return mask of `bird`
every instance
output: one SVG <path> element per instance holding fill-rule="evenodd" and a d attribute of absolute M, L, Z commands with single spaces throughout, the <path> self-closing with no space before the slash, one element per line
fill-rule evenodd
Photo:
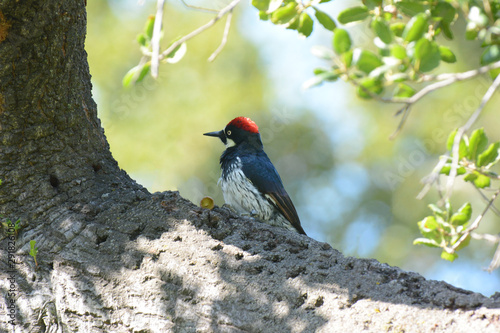
<path fill-rule="evenodd" d="M 226 147 L 220 158 L 221 176 L 219 180 L 226 204 L 241 215 L 250 216 L 269 225 L 281 227 L 306 235 L 294 205 L 284 187 L 281 179 L 276 169 L 265 152 L 257 124 L 249 118 L 240 116 L 230 121 L 223 130 L 206 133 L 202 135 L 219 138 Z"/>

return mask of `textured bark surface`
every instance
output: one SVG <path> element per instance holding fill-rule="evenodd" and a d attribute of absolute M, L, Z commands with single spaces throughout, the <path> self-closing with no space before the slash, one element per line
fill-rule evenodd
<path fill-rule="evenodd" d="M 222 209 L 202 210 L 173 192 L 151 194 L 127 176 L 112 158 L 92 101 L 90 79 L 84 46 L 86 17 L 84 0 L 0 1 L 0 190 L 0 212 L 3 221 L 20 219 L 21 229 L 16 236 L 3 226 L 0 233 L 0 331 L 37 332 L 346 332 L 364 331 L 427 332 L 498 332 L 500 328 L 500 297 L 486 297 L 370 260 L 347 258 L 328 245 L 291 232 L 234 216 Z M 38 267 L 29 253 L 29 240 L 36 240 Z"/>

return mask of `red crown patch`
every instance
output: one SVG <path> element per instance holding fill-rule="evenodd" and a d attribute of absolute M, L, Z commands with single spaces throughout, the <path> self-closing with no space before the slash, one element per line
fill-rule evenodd
<path fill-rule="evenodd" d="M 247 117 L 238 117 L 234 119 L 227 125 L 232 125 L 240 129 L 253 133 L 259 133 L 259 131 L 258 127 L 254 121 Z"/>

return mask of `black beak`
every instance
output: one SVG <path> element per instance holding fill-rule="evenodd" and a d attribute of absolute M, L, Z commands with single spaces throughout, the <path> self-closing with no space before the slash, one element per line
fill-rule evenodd
<path fill-rule="evenodd" d="M 220 130 L 222 131 L 217 131 L 213 132 L 205 133 L 203 135 L 207 136 L 218 137 L 225 145 L 227 141 L 226 136 L 224 132 L 224 130 Z"/>

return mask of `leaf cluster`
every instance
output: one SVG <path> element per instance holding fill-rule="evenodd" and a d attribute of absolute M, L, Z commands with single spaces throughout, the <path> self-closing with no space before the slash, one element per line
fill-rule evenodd
<path fill-rule="evenodd" d="M 128 87 L 132 85 L 140 82 L 150 73 L 151 67 L 151 60 L 149 59 L 152 53 L 152 47 L 153 33 L 155 21 L 155 16 L 151 15 L 147 19 L 142 32 L 137 35 L 136 39 L 144 56 L 142 58 L 139 64 L 130 69 L 123 77 L 122 84 L 124 87 Z M 186 52 L 186 46 L 184 42 L 172 50 L 163 60 L 163 62 L 172 63 L 176 63 L 182 59 Z M 163 37 L 163 32 L 160 32 L 159 41 L 161 41 Z M 176 41 L 175 39 L 172 43 Z"/>
<path fill-rule="evenodd" d="M 482 127 L 473 131 L 470 138 L 464 134 L 460 140 L 458 152 L 458 165 L 456 171 L 457 175 L 464 175 L 464 181 L 470 182 L 479 189 L 483 189 L 491 185 L 491 180 L 496 180 L 500 177 L 490 169 L 499 162 L 499 154 L 500 142 L 494 142 L 488 145 L 488 139 Z M 453 156 L 453 146 L 458 129 L 449 134 L 447 142 L 447 148 L 452 158 Z M 452 167 L 451 158 L 450 161 L 443 166 L 440 172 L 442 174 L 449 175 Z"/>
<path fill-rule="evenodd" d="M 465 232 L 468 225 L 469 225 L 472 212 L 471 204 L 468 201 L 455 212 L 453 212 L 450 202 L 446 201 L 445 209 L 440 208 L 434 204 L 430 204 L 429 207 L 434 214 L 426 217 L 417 224 L 423 237 L 415 239 L 413 245 L 423 245 L 442 248 L 441 258 L 451 261 L 455 260 L 458 256 L 455 251 L 451 249 L 461 238 Z M 460 244 L 456 249 L 457 251 L 467 246 L 470 240 L 470 233 Z"/>
<path fill-rule="evenodd" d="M 377 0 L 364 0 L 362 5 L 349 8 L 339 13 L 333 32 L 332 49 L 322 48 L 315 49 L 314 54 L 330 62 L 330 68 L 321 68 L 314 71 L 316 76 L 304 84 L 306 88 L 325 82 L 342 78 L 358 86 L 357 94 L 364 99 L 369 99 L 389 91 L 390 97 L 397 100 L 412 97 L 416 92 L 412 85 L 425 81 L 427 73 L 435 69 L 442 63 L 453 63 L 457 61 L 455 53 L 448 47 L 442 44 L 441 36 L 449 40 L 454 38 L 452 27 L 461 15 L 467 22 L 467 29 L 464 33 L 467 38 L 481 40 L 484 51 L 480 60 L 483 66 L 500 60 L 500 6 L 497 1 L 451 1 L 445 0 L 431 1 L 403 0 L 398 2 Z M 364 22 L 374 39 L 375 50 L 353 46 L 349 31 L 341 26 Z M 294 16 L 307 9 L 300 6 L 298 2 L 288 1 L 285 8 L 294 8 Z M 490 71 L 494 78 L 500 70 Z M 274 12 L 269 14 L 273 23 L 284 23 L 272 20 Z M 287 28 L 296 28 L 289 20 Z M 278 8 L 284 11 L 285 7 Z"/>
<path fill-rule="evenodd" d="M 320 3 L 329 2 L 330 0 L 315 1 L 307 2 L 288 0 L 252 0 L 252 5 L 259 10 L 259 16 L 261 20 L 269 20 L 274 24 L 283 26 L 287 29 L 296 30 L 300 36 L 309 37 L 313 31 L 314 21 L 311 16 L 311 13 L 308 13 L 310 7 L 312 8 L 315 18 L 322 26 L 328 30 L 333 31 L 337 26 L 334 20 L 326 13 L 320 10 L 317 6 Z"/>
<path fill-rule="evenodd" d="M 447 199 L 443 210 L 434 204 L 428 205 L 434 215 L 426 217 L 417 224 L 423 237 L 415 240 L 413 244 L 418 244 L 442 248 L 441 258 L 452 261 L 459 256 L 455 253 L 469 244 L 472 228 L 478 227 L 470 225 L 472 210 L 471 204 L 467 202 L 454 213 L 450 203 Z M 472 184 L 478 189 L 483 189 L 491 186 L 491 181 L 499 179 L 498 175 L 490 169 L 499 162 L 499 152 L 500 142 L 495 142 L 488 144 L 488 139 L 482 127 L 473 131 L 470 137 L 463 135 L 460 139 L 458 146 L 458 165 L 456 167 L 456 175 L 463 175 L 463 180 Z M 449 153 L 448 162 L 444 164 L 440 171 L 441 174 L 449 175 L 452 168 L 453 154 L 457 152 L 453 150 L 458 129 L 449 134 L 447 142 L 447 148 Z"/>

